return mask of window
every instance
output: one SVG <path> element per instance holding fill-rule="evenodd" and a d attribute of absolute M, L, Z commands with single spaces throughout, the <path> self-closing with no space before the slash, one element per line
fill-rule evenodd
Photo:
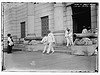
<path fill-rule="evenodd" d="M 42 35 L 41 33 L 42 37 L 43 35 L 48 33 L 49 27 L 49 20 L 48 16 L 43 16 L 45 17 L 41 17 L 41 31 Z"/>

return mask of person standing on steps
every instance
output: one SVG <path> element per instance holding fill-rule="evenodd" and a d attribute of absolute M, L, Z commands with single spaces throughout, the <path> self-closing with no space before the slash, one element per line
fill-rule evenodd
<path fill-rule="evenodd" d="M 67 42 L 67 46 L 66 44 L 67 48 L 70 42 L 69 37 L 69 29 L 67 28 L 65 32 L 65 38 Z"/>
<path fill-rule="evenodd" d="M 69 42 L 70 46 L 73 45 L 73 34 L 69 28 L 69 35 L 68 33 Z"/>

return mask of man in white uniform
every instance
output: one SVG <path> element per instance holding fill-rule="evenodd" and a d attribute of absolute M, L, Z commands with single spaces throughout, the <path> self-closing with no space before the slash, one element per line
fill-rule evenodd
<path fill-rule="evenodd" d="M 53 33 L 50 32 L 52 31 L 48 31 L 48 45 L 47 54 L 51 53 L 50 52 L 51 50 L 53 54 L 54 53 L 53 44 L 55 43 L 55 39 Z"/>
<path fill-rule="evenodd" d="M 85 26 L 83 26 L 82 34 L 83 33 L 84 34 L 88 33 L 88 32 Z"/>
<path fill-rule="evenodd" d="M 69 41 L 70 45 L 73 45 L 73 33 L 71 31 L 70 29 L 69 33 L 68 37 L 69 35 Z"/>
<path fill-rule="evenodd" d="M 66 44 L 67 48 L 70 42 L 69 37 L 69 29 L 67 28 L 65 32 L 65 39 L 66 37 L 67 45 Z"/>
<path fill-rule="evenodd" d="M 41 42 L 42 43 L 44 44 L 44 49 L 42 53 L 44 54 L 46 51 L 48 44 L 48 37 L 45 33 L 44 36 Z"/>

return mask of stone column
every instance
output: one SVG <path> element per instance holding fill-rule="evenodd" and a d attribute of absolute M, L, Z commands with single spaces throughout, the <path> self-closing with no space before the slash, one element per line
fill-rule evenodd
<path fill-rule="evenodd" d="M 98 9 L 97 11 L 97 6 L 98 5 L 94 4 L 92 5 L 91 6 L 91 24 L 92 32 L 96 31 L 95 30 L 96 27 L 97 29 L 97 24 L 98 22 L 97 23 L 98 19 L 97 16 L 98 18 L 98 11 L 97 13 Z"/>
<path fill-rule="evenodd" d="M 64 36 L 62 35 L 64 34 L 63 31 L 63 25 L 64 27 L 63 22 L 63 4 L 61 3 L 56 3 L 58 4 L 54 4 L 54 26 L 55 24 L 54 29 L 54 34 L 56 39 L 56 43 L 61 44 L 63 43 Z"/>
<path fill-rule="evenodd" d="M 34 3 L 28 3 L 28 34 L 27 32 L 28 36 L 34 36 Z"/>
<path fill-rule="evenodd" d="M 56 3 L 58 4 L 54 4 L 54 21 L 55 27 L 55 31 L 63 30 L 63 7 L 62 3 Z"/>

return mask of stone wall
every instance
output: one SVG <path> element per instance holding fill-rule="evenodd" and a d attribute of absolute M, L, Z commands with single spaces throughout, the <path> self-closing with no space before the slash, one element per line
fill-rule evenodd
<path fill-rule="evenodd" d="M 54 19 L 53 14 L 54 16 L 53 11 L 53 4 L 51 3 L 38 3 L 40 4 L 35 4 L 34 7 L 34 16 L 35 14 L 34 20 L 35 18 L 34 22 L 35 26 L 34 27 L 34 33 L 35 33 L 37 37 L 41 36 L 41 17 L 48 16 L 49 18 L 49 28 L 52 32 L 54 29 L 53 25 L 54 27 Z"/>
<path fill-rule="evenodd" d="M 28 3 L 19 3 L 21 4 L 17 3 L 20 5 L 17 5 L 17 10 L 16 8 L 17 14 L 16 13 L 17 23 L 17 28 L 16 26 L 17 32 L 17 37 L 20 38 L 21 38 L 21 24 L 19 23 L 24 22 L 25 22 L 25 32 L 27 36 L 28 29 L 26 28 L 28 28 L 27 24 L 28 26 Z"/>
<path fill-rule="evenodd" d="M 16 34 L 16 8 L 14 3 L 7 3 L 9 4 L 5 4 L 4 7 L 4 37 L 7 37 L 7 34 L 10 33 L 15 36 Z"/>
<path fill-rule="evenodd" d="M 31 2 L 29 3 L 25 2 L 21 3 L 22 2 L 18 3 L 19 2 L 15 3 L 9 3 L 5 5 L 5 9 L 4 12 L 5 10 L 4 23 L 4 30 L 5 38 L 7 34 L 10 33 L 14 36 L 17 36 L 17 38 L 21 38 L 21 24 L 19 23 L 24 22 L 25 22 L 26 27 L 25 25 L 26 30 L 25 28 L 26 37 L 31 35 L 34 36 L 34 34 L 38 37 L 42 36 L 41 35 L 41 17 L 48 16 L 49 18 L 49 30 L 50 30 L 55 33 L 54 34 L 57 42 L 57 43 L 62 44 L 62 43 L 66 43 L 66 41 L 64 37 L 64 32 L 67 27 L 73 32 L 73 26 L 72 13 L 71 4 L 74 4 L 72 3 L 37 3 L 35 4 Z M 97 29 L 98 24 L 98 6 L 96 5 L 92 6 L 91 7 L 91 26 L 93 32 L 96 27 Z"/>

